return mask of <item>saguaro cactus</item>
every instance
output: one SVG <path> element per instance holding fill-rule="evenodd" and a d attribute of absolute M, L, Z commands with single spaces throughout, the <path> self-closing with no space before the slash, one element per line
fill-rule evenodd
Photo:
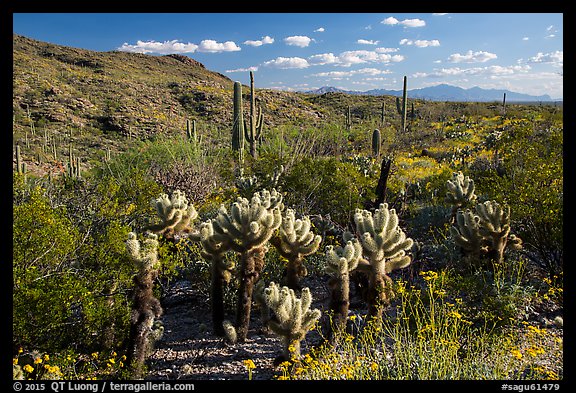
<path fill-rule="evenodd" d="M 218 215 L 212 222 L 215 240 L 221 242 L 227 242 L 232 250 L 239 253 L 241 258 L 240 275 L 240 284 L 238 293 L 237 312 L 237 338 L 240 343 L 246 340 L 249 325 L 253 287 L 258 280 L 264 265 L 264 256 L 268 249 L 267 243 L 281 223 L 282 219 L 281 211 L 283 208 L 282 195 L 274 190 L 270 191 L 263 190 L 254 194 L 251 200 L 239 197 L 231 206 L 229 213 L 223 205 L 219 210 Z"/>
<path fill-rule="evenodd" d="M 347 107 L 347 110 L 345 116 L 345 125 L 347 130 L 350 131 L 351 129 L 352 124 L 351 109 L 349 104 Z"/>
<path fill-rule="evenodd" d="M 354 220 L 361 245 L 363 249 L 363 254 L 367 257 L 367 261 L 360 261 L 357 268 L 368 275 L 368 299 L 369 309 L 368 316 L 374 318 L 379 322 L 381 318 L 384 306 L 388 304 L 390 298 L 394 296 L 391 286 L 392 280 L 388 275 L 391 271 L 408 266 L 412 258 L 405 253 L 413 246 L 413 240 L 407 237 L 400 227 L 398 217 L 394 209 L 388 209 L 388 205 L 384 203 L 372 213 L 366 210 L 357 209 L 354 215 Z"/>
<path fill-rule="evenodd" d="M 296 298 L 295 291 L 285 286 L 280 288 L 272 281 L 269 286 L 264 290 L 264 297 L 266 304 L 272 311 L 274 315 L 268 323 L 269 328 L 283 339 L 283 352 L 280 358 L 276 359 L 276 364 L 286 360 L 293 361 L 298 361 L 301 355 L 301 342 L 312 327 L 321 316 L 320 310 L 316 309 L 311 310 L 312 297 L 309 288 L 303 288 L 300 299 Z"/>
<path fill-rule="evenodd" d="M 242 104 L 242 86 L 240 82 L 236 81 L 234 84 L 233 113 L 232 144 L 233 150 L 238 151 L 239 156 L 239 160 L 242 164 L 243 160 L 243 156 L 245 141 L 245 134 L 243 113 Z"/>
<path fill-rule="evenodd" d="M 509 206 L 502 206 L 494 201 L 487 201 L 476 205 L 475 214 L 469 209 L 465 211 L 459 210 L 457 214 L 457 219 L 455 225 L 450 228 L 453 237 L 455 242 L 468 256 L 468 260 L 473 266 L 482 267 L 482 257 L 486 256 L 488 260 L 493 263 L 502 263 L 504 258 L 504 252 L 507 246 L 513 249 L 518 249 L 522 248 L 522 240 L 518 237 L 510 233 L 510 210 Z"/>
<path fill-rule="evenodd" d="M 288 259 L 285 281 L 285 285 L 292 289 L 300 289 L 299 284 L 300 277 L 306 276 L 307 272 L 303 262 L 305 256 L 312 254 L 318 250 L 322 237 L 311 232 L 311 223 L 310 219 L 307 215 L 301 219 L 296 219 L 294 210 L 288 209 L 283 217 L 278 236 L 271 238 L 271 242 L 282 256 Z"/>
<path fill-rule="evenodd" d="M 165 237 L 171 239 L 177 234 L 190 234 L 194 230 L 189 224 L 199 216 L 193 205 L 189 203 L 184 191 L 175 190 L 169 198 L 167 194 L 162 194 L 159 198 L 152 200 L 152 204 L 155 208 L 160 219 L 160 223 L 152 225 L 147 229 L 157 234 L 161 234 Z"/>
<path fill-rule="evenodd" d="M 253 158 L 257 158 L 257 151 L 256 147 L 257 143 L 261 140 L 262 135 L 263 123 L 263 116 L 262 109 L 259 105 L 257 113 L 256 111 L 254 79 L 253 71 L 250 71 L 251 94 L 250 97 L 250 129 L 245 129 L 246 134 L 245 137 L 250 145 L 250 153 Z"/>
<path fill-rule="evenodd" d="M 135 287 L 131 318 L 131 326 L 129 340 L 128 363 L 133 373 L 133 378 L 142 378 L 146 359 L 153 347 L 155 341 L 160 338 L 163 328 L 155 320 L 161 316 L 163 311 L 160 302 L 154 295 L 153 291 L 154 281 L 157 277 L 160 266 L 157 253 L 158 245 L 157 235 L 147 232 L 147 237 L 141 245 L 135 233 L 131 231 L 126 242 L 126 251 L 136 264 L 138 271 L 134 278 Z"/>
<path fill-rule="evenodd" d="M 407 106 L 407 78 L 408 77 L 404 76 L 403 81 L 403 92 L 402 101 L 401 103 L 399 97 L 396 97 L 396 105 L 398 113 L 401 115 L 401 128 L 403 132 L 404 132 L 406 128 Z"/>
<path fill-rule="evenodd" d="M 334 313 L 334 322 L 335 330 L 339 330 L 345 328 L 347 319 L 350 301 L 349 296 L 350 280 L 349 273 L 355 269 L 362 258 L 362 247 L 359 241 L 353 237 L 348 231 L 343 234 L 343 239 L 346 243 L 344 247 L 335 247 L 331 245 L 327 246 L 325 251 L 326 259 L 326 270 L 331 276 L 329 283 L 331 294 L 330 308 Z"/>

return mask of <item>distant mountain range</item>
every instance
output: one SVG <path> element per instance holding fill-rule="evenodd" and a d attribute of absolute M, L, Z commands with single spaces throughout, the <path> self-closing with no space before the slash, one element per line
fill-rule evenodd
<path fill-rule="evenodd" d="M 506 93 L 506 102 L 563 101 L 560 99 L 552 99 L 548 94 L 536 96 L 508 91 L 499 89 L 484 89 L 477 87 L 466 89 L 446 84 L 441 84 L 435 86 L 417 89 L 408 90 L 408 95 L 410 98 L 431 100 L 432 101 L 448 101 L 471 102 L 502 101 L 504 93 Z M 402 90 L 372 89 L 364 92 L 343 90 L 335 87 L 329 87 L 325 86 L 315 90 L 307 91 L 308 94 L 318 94 L 333 93 L 337 92 L 346 94 L 379 96 L 381 95 L 402 96 Z"/>

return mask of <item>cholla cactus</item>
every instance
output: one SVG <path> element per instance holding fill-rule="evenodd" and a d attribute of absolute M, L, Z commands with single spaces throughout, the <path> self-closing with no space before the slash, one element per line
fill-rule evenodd
<path fill-rule="evenodd" d="M 288 259 L 285 282 L 288 287 L 294 289 L 299 289 L 299 278 L 306 276 L 307 271 L 303 263 L 304 257 L 317 251 L 322 240 L 322 237 L 311 232 L 311 222 L 309 217 L 305 216 L 301 219 L 296 219 L 294 210 L 288 209 L 283 217 L 278 236 L 271 239 L 271 243 L 276 247 L 280 255 Z"/>
<path fill-rule="evenodd" d="M 156 340 L 161 336 L 162 328 L 155 319 L 161 316 L 163 311 L 159 301 L 154 295 L 153 291 L 154 281 L 157 277 L 160 266 L 157 253 L 158 245 L 157 235 L 147 232 L 147 237 L 141 245 L 135 233 L 130 232 L 126 244 L 126 248 L 129 255 L 134 261 L 139 270 L 134 279 L 135 287 L 131 318 L 131 326 L 129 340 L 128 362 L 135 378 L 142 378 L 144 370 L 144 363 Z"/>
<path fill-rule="evenodd" d="M 224 318 L 224 302 L 223 295 L 224 287 L 230 280 L 232 276 L 232 272 L 235 267 L 234 261 L 225 259 L 224 255 L 230 248 L 226 238 L 220 241 L 216 240 L 217 236 L 214 231 L 211 220 L 201 224 L 197 240 L 201 243 L 203 249 L 201 253 L 204 259 L 211 263 L 211 292 L 212 314 L 213 329 L 215 334 L 221 336 L 225 335 L 225 327 L 223 326 Z"/>
<path fill-rule="evenodd" d="M 190 226 L 191 222 L 199 216 L 192 204 L 190 204 L 184 192 L 177 190 L 172 193 L 171 197 L 164 193 L 160 197 L 152 201 L 152 205 L 156 208 L 157 213 L 161 221 L 159 224 L 153 225 L 147 229 L 157 234 L 162 234 L 168 238 L 173 238 L 175 234 L 190 234 L 193 230 Z"/>
<path fill-rule="evenodd" d="M 389 303 L 389 298 L 394 296 L 391 286 L 392 280 L 388 275 L 391 271 L 408 266 L 411 261 L 411 257 L 406 255 L 406 251 L 410 250 L 413 244 L 413 240 L 407 237 L 398 225 L 398 217 L 394 209 L 388 209 L 388 204 L 379 204 L 379 209 L 374 210 L 374 214 L 366 210 L 357 209 L 354 218 L 356 228 L 363 250 L 363 254 L 367 257 L 367 261 L 361 261 L 358 266 L 359 270 L 367 273 L 369 282 L 368 291 L 369 317 L 373 317 L 380 321 L 384 306 Z"/>
<path fill-rule="evenodd" d="M 452 178 L 447 181 L 448 192 L 446 194 L 446 201 L 452 205 L 452 219 L 454 218 L 458 209 L 475 202 L 477 197 L 474 193 L 475 190 L 474 181 L 467 176 L 465 177 L 461 171 L 453 173 Z"/>
<path fill-rule="evenodd" d="M 294 290 L 284 286 L 281 288 L 273 282 L 263 291 L 266 304 L 273 312 L 274 317 L 267 323 L 271 330 L 282 338 L 284 346 L 281 358 L 276 360 L 298 360 L 301 355 L 301 340 L 305 337 L 307 333 L 321 316 L 320 310 L 316 309 L 310 310 L 312 298 L 309 288 L 303 288 L 301 294 L 301 299 L 297 299 Z"/>
<path fill-rule="evenodd" d="M 335 247 L 331 245 L 327 246 L 325 252 L 327 265 L 326 269 L 331 276 L 329 283 L 331 290 L 331 295 L 330 308 L 334 313 L 334 323 L 337 329 L 341 329 L 345 327 L 350 303 L 349 295 L 350 281 L 349 273 L 355 269 L 362 258 L 362 247 L 359 241 L 351 236 L 353 235 L 346 231 L 342 238 L 346 243 L 345 247 Z"/>
<path fill-rule="evenodd" d="M 463 249 L 468 254 L 470 262 L 478 266 L 481 264 L 481 257 L 485 255 L 492 261 L 498 263 L 503 262 L 505 250 L 508 246 L 513 249 L 522 249 L 522 240 L 518 237 L 510 233 L 510 207 L 501 205 L 494 201 L 487 201 L 476 205 L 476 214 L 469 210 L 463 212 L 459 209 L 455 226 L 451 227 L 451 234 L 453 235 L 455 243 Z"/>
<path fill-rule="evenodd" d="M 250 201 L 240 197 L 231 205 L 230 212 L 222 205 L 217 216 L 212 222 L 214 241 L 223 242 L 229 245 L 231 249 L 241 254 L 240 279 L 237 308 L 237 335 L 239 343 L 245 341 L 247 335 L 250 317 L 253 287 L 258 280 L 264 265 L 264 256 L 268 249 L 267 243 L 281 223 L 282 219 L 281 211 L 284 207 L 282 203 L 282 195 L 274 190 L 270 191 L 264 190 L 254 194 Z"/>

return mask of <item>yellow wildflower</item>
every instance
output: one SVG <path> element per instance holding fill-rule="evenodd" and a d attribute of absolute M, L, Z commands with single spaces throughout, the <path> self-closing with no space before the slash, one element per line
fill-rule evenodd
<path fill-rule="evenodd" d="M 246 368 L 251 369 L 257 368 L 256 367 L 254 363 L 251 359 L 246 359 L 248 360 L 244 360 L 243 362 L 246 367 Z"/>
<path fill-rule="evenodd" d="M 31 365 L 27 364 L 23 367 L 23 370 L 29 373 L 33 372 L 34 370 L 34 369 Z"/>
<path fill-rule="evenodd" d="M 515 357 L 520 360 L 522 357 L 522 353 L 518 350 L 515 349 L 511 351 L 511 354 Z"/>

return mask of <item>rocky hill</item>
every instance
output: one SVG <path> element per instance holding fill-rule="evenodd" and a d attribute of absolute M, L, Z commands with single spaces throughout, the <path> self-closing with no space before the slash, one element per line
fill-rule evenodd
<path fill-rule="evenodd" d="M 186 119 L 197 120 L 200 130 L 221 130 L 222 135 L 231 129 L 233 80 L 219 73 L 208 70 L 200 63 L 186 56 L 178 55 L 156 56 L 115 51 L 99 52 L 46 43 L 13 34 L 13 144 L 27 145 L 52 141 L 69 142 L 77 149 L 100 148 L 125 149 L 127 138 L 147 139 L 160 134 L 185 133 Z M 329 115 L 330 110 L 312 103 L 303 94 L 259 89 L 256 75 L 257 99 L 263 108 L 265 127 L 273 127 L 296 120 L 312 125 L 317 124 Z M 249 98 L 249 85 L 242 89 L 246 102 Z M 244 110 L 249 111 L 247 103 Z M 30 158 L 23 152 L 26 159 Z"/>

